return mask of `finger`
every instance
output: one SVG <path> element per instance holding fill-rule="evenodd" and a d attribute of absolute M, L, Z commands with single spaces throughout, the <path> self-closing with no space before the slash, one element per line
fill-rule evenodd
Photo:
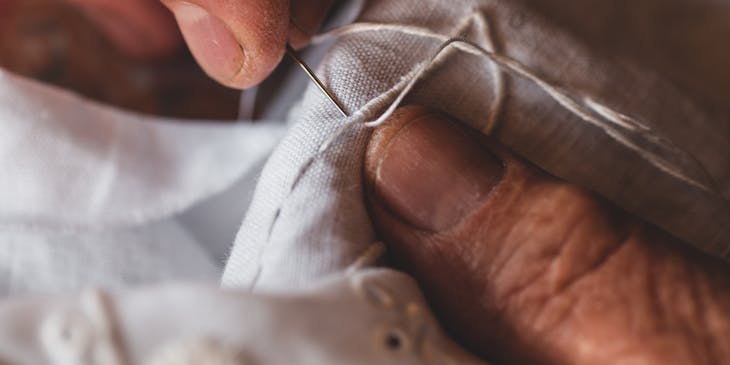
<path fill-rule="evenodd" d="M 111 41 L 127 55 L 138 58 L 151 59 L 167 56 L 177 51 L 182 43 L 182 39 L 172 16 L 158 1 L 144 0 L 67 0 L 77 5 L 95 22 Z"/>
<path fill-rule="evenodd" d="M 302 0 L 291 2 L 291 18 L 289 34 L 289 43 L 295 48 L 300 48 L 306 45 L 310 40 L 318 31 L 328 11 L 334 2 L 334 0 Z"/>
<path fill-rule="evenodd" d="M 683 247 L 666 235 L 633 219 L 585 191 L 552 178 L 479 135 L 444 116 L 417 106 L 399 110 L 373 137 L 368 148 L 365 171 L 368 198 L 373 220 L 397 262 L 417 278 L 445 325 L 475 351 L 497 361 L 540 364 L 717 364 L 730 359 L 730 270 L 722 263 Z"/>
<path fill-rule="evenodd" d="M 208 75 L 224 85 L 235 88 L 246 88 L 261 82 L 274 68 L 282 57 L 289 27 L 289 0 L 243 0 L 239 1 L 221 0 L 161 0 L 173 12 L 187 44 L 195 58 Z"/>

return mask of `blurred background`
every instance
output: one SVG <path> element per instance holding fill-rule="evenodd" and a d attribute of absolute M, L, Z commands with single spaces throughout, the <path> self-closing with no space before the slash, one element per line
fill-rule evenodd
<path fill-rule="evenodd" d="M 98 28 L 79 8 L 58 0 L 0 0 L 0 67 L 31 78 L 72 90 L 89 98 L 126 109 L 142 113 L 182 118 L 233 119 L 237 118 L 240 92 L 219 85 L 207 77 L 182 45 L 179 50 L 168 55 L 154 58 L 139 59 L 124 54 L 114 47 Z"/>
<path fill-rule="evenodd" d="M 109 26 L 106 35 L 90 18 L 111 20 L 112 28 L 119 8 L 146 3 L 144 12 L 167 12 L 158 2 L 145 0 L 84 0 L 85 3 L 102 3 L 109 11 L 91 13 L 71 4 L 81 0 L 0 0 L 0 66 L 16 73 L 73 90 L 90 98 L 130 110 L 151 114 L 183 118 L 234 119 L 238 116 L 240 92 L 223 87 L 210 80 L 197 66 L 177 34 L 167 35 L 164 55 L 134 57 L 130 49 L 123 53 L 109 41 Z M 611 58 L 628 59 L 656 72 L 685 91 L 709 111 L 726 115 L 730 114 L 730 47 L 725 46 L 730 30 L 730 1 L 719 0 L 524 0 L 527 4 L 590 45 L 593 50 Z M 256 110 L 264 109 L 258 103 L 271 103 L 283 89 L 269 80 L 259 89 Z M 140 47 L 159 41 L 141 34 L 125 40 L 128 48 L 133 48 L 136 41 Z M 147 19 L 137 19 L 137 25 L 169 29 L 168 33 L 177 30 L 174 24 L 163 24 Z M 178 39 L 178 48 L 169 47 L 170 38 Z M 730 131 L 730 123 L 720 127 Z M 279 69 L 286 69 L 287 59 Z M 124 26 L 117 20 L 116 28 Z M 309 63 L 316 65 L 316 57 Z"/>

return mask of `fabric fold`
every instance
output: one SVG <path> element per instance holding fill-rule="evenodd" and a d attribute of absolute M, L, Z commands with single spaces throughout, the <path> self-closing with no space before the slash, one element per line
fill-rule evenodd
<path fill-rule="evenodd" d="M 102 228 L 139 224 L 173 215 L 210 196 L 225 189 L 267 156 L 284 131 L 281 123 L 232 123 L 201 121 L 179 121 L 133 114 L 87 101 L 73 94 L 5 73 L 0 73 L 0 164 L 4 176 L 0 180 L 0 221 L 2 226 L 44 227 L 97 230 Z"/>
<path fill-rule="evenodd" d="M 411 0 L 394 1 L 375 0 L 367 2 L 355 24 L 328 33 L 338 38 L 318 69 L 318 74 L 352 114 L 350 119 L 338 117 L 325 98 L 312 85 L 297 109 L 289 115 L 292 127 L 265 167 L 251 206 L 237 237 L 223 277 L 223 285 L 264 290 L 294 288 L 341 270 L 376 237 L 363 207 L 360 165 L 369 130 L 354 125 L 321 155 L 317 148 L 343 131 L 342 125 L 374 121 L 397 97 L 414 74 L 420 76 L 402 102 L 425 105 L 450 114 L 495 139 L 553 175 L 593 190 L 617 205 L 705 251 L 720 257 L 729 254 L 730 206 L 724 193 L 728 188 L 730 135 L 725 135 L 721 117 L 707 112 L 689 96 L 660 76 L 633 63 L 611 59 L 578 39 L 539 13 L 514 1 L 468 0 L 454 2 Z M 493 54 L 467 52 L 456 46 L 434 59 L 447 40 L 461 37 Z M 420 78 L 423 62 L 433 61 Z"/>

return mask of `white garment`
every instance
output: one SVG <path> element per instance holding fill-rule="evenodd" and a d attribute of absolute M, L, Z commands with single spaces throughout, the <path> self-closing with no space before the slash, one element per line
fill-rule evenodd
<path fill-rule="evenodd" d="M 393 101 L 412 76 L 435 55 L 447 38 L 461 36 L 519 66 L 523 74 L 503 67 L 496 73 L 490 58 L 454 49 L 444 52 L 429 72 L 425 73 L 405 100 L 445 111 L 477 129 L 483 129 L 494 118 L 498 125 L 485 132 L 549 172 L 595 191 L 624 208 L 703 249 L 720 256 L 730 254 L 730 133 L 721 116 L 706 113 L 688 96 L 649 71 L 621 62 L 614 63 L 535 13 L 513 1 L 486 0 L 430 1 L 416 0 L 368 0 L 357 22 L 371 24 L 341 33 L 318 70 L 322 78 L 353 116 L 344 119 L 320 92 L 311 86 L 299 106 L 290 113 L 291 129 L 266 164 L 250 208 L 235 243 L 223 277 L 224 286 L 267 289 L 292 289 L 341 270 L 376 237 L 363 203 L 361 162 L 369 131 L 361 124 L 375 120 Z M 354 124 L 323 153 L 318 149 L 348 123 Z M 388 25 L 411 26 L 411 33 Z M 554 94 L 558 92 L 571 100 L 565 101 Z M 590 120 L 570 108 L 586 113 Z"/>
<path fill-rule="evenodd" d="M 0 231 L 0 293 L 65 293 L 89 286 L 115 287 L 176 280 L 216 282 L 220 274 L 220 265 L 187 231 L 176 219 L 177 214 L 229 187 L 250 170 L 257 168 L 279 138 L 283 126 L 277 123 L 237 124 L 196 123 L 166 120 L 127 113 L 82 99 L 72 94 L 0 71 Z"/>
<path fill-rule="evenodd" d="M 430 60 L 447 37 L 460 36 L 520 64 L 585 107 L 585 96 L 611 109 L 592 109 L 599 123 L 592 126 L 533 81 L 504 70 L 498 73 L 489 58 L 456 50 L 447 52 L 406 97 L 406 102 L 421 103 L 449 113 L 478 129 L 495 115 L 499 126 L 489 131 L 498 140 L 555 175 L 591 188 L 622 206 L 698 246 L 721 255 L 730 236 L 730 152 L 730 135 L 720 122 L 722 115 L 712 115 L 654 73 L 608 59 L 515 1 L 481 0 L 375 0 L 366 2 L 357 21 L 424 28 L 435 37 L 384 29 L 340 35 L 317 71 L 353 116 L 344 119 L 311 84 L 299 104 L 289 112 L 287 133 L 266 162 L 225 270 L 223 286 L 266 292 L 307 291 L 325 279 L 350 280 L 342 272 L 368 250 L 377 238 L 363 203 L 362 157 L 370 130 L 361 126 L 384 112 L 424 60 Z M 229 221 L 214 231 L 229 230 L 236 212 L 248 203 L 247 184 L 267 155 L 283 134 L 284 122 L 218 124 L 174 121 L 125 113 L 6 73 L 0 73 L 0 266 L 0 288 L 5 294 L 66 292 L 88 286 L 117 287 L 165 281 L 210 281 L 219 278 L 220 244 L 210 253 L 205 242 L 212 236 L 204 231 L 188 232 L 191 225 L 213 226 L 208 219 L 223 212 Z M 618 137 L 647 142 L 645 134 L 632 134 L 628 115 L 668 140 L 698 160 L 718 189 L 705 191 L 666 171 L 673 169 L 693 179 L 705 181 L 692 162 L 660 148 L 653 152 L 668 158 L 670 166 L 658 166 Z M 147 316 L 165 316 L 165 309 L 198 297 L 213 303 L 227 295 L 220 292 L 187 291 L 183 296 L 160 289 L 147 295 L 131 294 L 136 310 L 127 321 L 131 327 L 146 323 Z M 227 316 L 223 311 L 206 322 L 162 334 L 157 339 L 200 333 L 201 328 L 217 323 L 222 328 L 267 328 L 270 334 L 286 333 L 287 322 L 254 322 L 258 317 Z M 25 315 L 42 320 L 8 303 L 0 311 L 9 316 L 0 320 L 0 334 L 23 340 L 10 324 Z M 317 321 L 340 321 L 349 311 L 321 314 L 324 307 L 315 308 Z M 362 354 L 361 349 L 337 348 L 326 354 Z M 343 134 L 322 153 L 317 151 L 339 131 Z M 240 206 L 217 209 L 215 201 L 238 202 Z M 170 311 L 171 316 L 188 313 L 193 324 L 199 305 L 193 311 Z M 336 338 L 306 345 L 328 348 Z M 291 317 L 300 320 L 312 313 L 302 310 Z M 308 333 L 321 333 L 319 327 L 307 327 Z M 242 334 L 230 332 L 222 337 L 238 338 Z"/>
<path fill-rule="evenodd" d="M 100 365 L 142 364 L 147 365 L 276 365 L 292 364 L 311 365 L 373 364 L 476 365 L 482 363 L 463 351 L 446 337 L 429 311 L 416 283 L 407 275 L 389 270 L 370 269 L 327 280 L 307 289 L 276 295 L 254 295 L 240 291 L 186 286 L 173 286 L 113 294 L 91 291 L 79 297 L 28 300 L 17 299 L 0 302 L 0 359 L 13 364 Z M 348 318 L 344 327 L 342 318 Z"/>
<path fill-rule="evenodd" d="M 191 236 L 179 223 L 195 220 L 185 215 L 196 202 L 208 201 L 221 191 L 233 191 L 238 178 L 251 175 L 281 136 L 281 123 L 232 124 L 182 123 L 126 113 L 84 101 L 69 94 L 3 73 L 0 77 L 0 169 L 0 233 L 6 253 L 4 292 L 59 291 L 86 285 L 117 285 L 177 278 L 211 280 L 216 276 L 216 259 L 200 254 L 199 231 Z M 361 157 L 369 131 L 352 127 L 318 158 L 313 157 L 322 143 L 345 122 L 315 88 L 309 87 L 299 107 L 291 111 L 287 136 L 273 154 L 263 172 L 250 210 L 238 234 L 223 281 L 229 286 L 295 287 L 343 269 L 376 238 L 362 202 Z M 614 106 L 619 112 L 636 117 L 700 159 L 726 196 L 730 190 L 729 154 L 718 153 L 730 146 L 729 138 L 687 98 L 647 72 L 608 64 L 587 48 L 540 17 L 511 2 L 462 0 L 458 2 L 404 0 L 367 2 L 358 21 L 419 26 L 449 37 L 461 28 L 464 36 L 487 47 L 485 34 L 490 34 L 497 52 L 510 57 L 561 87 L 579 91 Z M 670 179 L 612 139 L 602 129 L 588 126 L 525 78 L 510 76 L 504 92 L 510 96 L 502 108 L 495 137 L 549 171 L 593 189 L 659 225 L 681 215 L 686 224 L 663 227 L 695 244 L 720 247 L 728 233 L 728 201 Z M 319 68 L 322 78 L 354 115 L 349 121 L 364 122 L 377 116 L 396 94 L 387 94 L 422 61 L 432 57 L 441 41 L 392 31 L 374 31 L 341 36 Z M 452 51 L 441 65 L 425 76 L 406 100 L 440 108 L 477 127 L 489 117 L 499 90 L 495 87 L 493 65 L 486 58 Z M 487 26 L 480 28 L 471 16 L 483 13 Z M 617 82 L 633 94 L 613 94 Z M 51 252 L 51 248 L 61 248 L 70 258 Z M 554 68 L 556 55 L 561 55 L 560 68 Z M 223 257 L 219 242 L 214 257 Z M 128 254 L 108 257 L 123 248 Z M 644 95 L 643 103 L 635 103 L 636 95 Z M 51 285 L 55 277 L 66 284 Z M 610 171 L 611 179 L 596 171 Z M 248 204 L 243 196 L 239 209 Z M 650 210 L 655 202 L 662 210 Z M 547 154 L 543 146 L 555 147 Z"/>

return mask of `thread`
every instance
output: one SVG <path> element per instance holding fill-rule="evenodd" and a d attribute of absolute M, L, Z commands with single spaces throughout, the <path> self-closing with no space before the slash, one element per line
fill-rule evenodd
<path fill-rule="evenodd" d="M 576 97 L 566 90 L 547 81 L 516 60 L 498 53 L 487 19 L 480 11 L 475 10 L 458 23 L 451 35 L 444 35 L 423 27 L 398 24 L 363 22 L 344 25 L 314 37 L 312 43 L 317 44 L 337 37 L 368 32 L 394 32 L 443 42 L 430 59 L 419 63 L 387 91 L 372 99 L 358 110 L 341 126 L 324 141 L 313 156 L 305 162 L 299 170 L 287 195 L 291 194 L 316 159 L 328 150 L 334 142 L 353 127 L 375 128 L 388 120 L 417 83 L 436 67 L 449 50 L 454 49 L 470 54 L 487 58 L 493 66 L 493 79 L 495 83 L 495 98 L 488 121 L 481 130 L 488 135 L 494 128 L 506 94 L 502 71 L 526 79 L 540 88 L 562 107 L 584 121 L 600 129 L 617 142 L 635 152 L 658 169 L 690 185 L 707 192 L 714 193 L 716 184 L 702 164 L 690 154 L 657 135 L 651 128 L 635 119 L 617 111 L 587 95 Z M 675 164 L 656 153 L 633 142 L 629 136 L 621 132 L 618 128 L 634 133 L 658 149 L 669 153 L 690 165 L 708 183 L 704 183 L 685 174 Z M 484 46 L 457 36 L 471 25 L 475 25 L 484 38 Z M 281 205 L 274 215 L 267 241 L 269 241 L 282 207 Z M 262 270 L 260 265 L 251 288 L 256 285 Z M 376 114 L 387 104 L 383 113 Z"/>
<path fill-rule="evenodd" d="M 315 41 L 320 42 L 330 37 L 369 32 L 389 31 L 442 41 L 441 45 L 428 62 L 418 64 L 415 74 L 405 84 L 385 111 L 373 121 L 362 123 L 367 127 L 376 127 L 384 123 L 395 111 L 417 82 L 434 67 L 441 55 L 452 48 L 471 54 L 486 57 L 501 69 L 513 75 L 527 79 L 539 87 L 564 108 L 584 121 L 603 130 L 612 139 L 633 151 L 660 170 L 688 184 L 707 192 L 716 193 L 716 184 L 702 164 L 689 153 L 676 146 L 671 142 L 657 135 L 652 129 L 630 117 L 613 109 L 589 96 L 575 97 L 568 91 L 543 79 L 518 61 L 481 46 L 467 39 L 443 35 L 422 27 L 398 24 L 376 23 L 352 23 L 315 37 Z M 706 182 L 700 181 L 684 173 L 682 169 L 652 150 L 661 150 L 684 162 L 684 167 L 689 167 Z M 623 133 L 618 128 L 622 128 L 630 132 L 635 132 L 635 137 L 640 137 L 655 148 L 645 148 L 631 141 L 631 137 Z M 485 28 L 488 23 L 480 13 L 470 14 L 470 19 L 482 19 Z M 499 99 L 504 97 L 503 92 L 495 97 Z M 494 107 L 492 116 L 496 115 Z"/>

